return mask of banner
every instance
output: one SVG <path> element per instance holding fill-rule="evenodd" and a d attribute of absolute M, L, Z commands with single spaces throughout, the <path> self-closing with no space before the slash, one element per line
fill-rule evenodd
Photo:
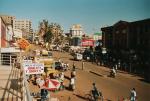
<path fill-rule="evenodd" d="M 23 66 L 25 73 L 26 74 L 42 74 L 44 71 L 44 64 L 40 63 L 24 63 Z"/>
<path fill-rule="evenodd" d="M 81 46 L 85 47 L 90 46 L 94 46 L 94 40 L 86 39 L 81 41 Z"/>

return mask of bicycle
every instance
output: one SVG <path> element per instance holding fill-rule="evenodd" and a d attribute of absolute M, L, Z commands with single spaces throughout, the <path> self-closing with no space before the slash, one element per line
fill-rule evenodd
<path fill-rule="evenodd" d="M 95 99 L 93 95 L 93 90 L 92 90 L 87 94 L 85 94 L 84 98 L 88 101 L 104 101 L 104 99 L 102 93 L 103 92 L 99 92 L 99 94 Z"/>

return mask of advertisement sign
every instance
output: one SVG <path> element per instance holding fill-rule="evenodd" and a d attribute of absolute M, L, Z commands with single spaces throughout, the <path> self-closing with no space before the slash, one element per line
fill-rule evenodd
<path fill-rule="evenodd" d="M 84 47 L 90 46 L 94 46 L 94 40 L 86 39 L 87 40 L 82 40 L 81 45 Z"/>
<path fill-rule="evenodd" d="M 17 42 L 20 48 L 25 50 L 28 46 L 29 47 L 30 44 L 26 39 L 22 38 Z"/>
<path fill-rule="evenodd" d="M 40 63 L 24 63 L 23 66 L 25 73 L 26 74 L 42 74 L 44 71 L 44 64 Z"/>
<path fill-rule="evenodd" d="M 28 63 L 32 63 L 32 60 L 23 60 L 23 64 Z"/>

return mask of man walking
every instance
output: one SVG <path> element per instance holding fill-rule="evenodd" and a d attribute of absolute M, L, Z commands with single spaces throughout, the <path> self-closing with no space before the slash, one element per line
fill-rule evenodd
<path fill-rule="evenodd" d="M 75 78 L 73 77 L 71 77 L 70 82 L 70 87 L 73 92 L 75 89 Z"/>
<path fill-rule="evenodd" d="M 131 101 L 136 101 L 136 97 L 137 95 L 134 87 L 131 91 L 130 100 Z"/>
<path fill-rule="evenodd" d="M 95 83 L 93 83 L 93 88 L 92 93 L 94 100 L 94 101 L 98 101 L 98 97 L 101 96 L 102 98 L 102 93 L 98 91 L 98 90 Z M 101 100 L 103 101 L 103 97 Z"/>

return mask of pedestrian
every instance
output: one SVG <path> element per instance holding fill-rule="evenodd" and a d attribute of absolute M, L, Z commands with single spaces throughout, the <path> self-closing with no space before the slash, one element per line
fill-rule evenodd
<path fill-rule="evenodd" d="M 75 70 L 76 68 L 74 61 L 73 63 L 73 68 L 71 69 Z"/>
<path fill-rule="evenodd" d="M 48 95 L 48 90 L 44 89 L 41 89 L 41 100 L 44 101 L 47 99 L 49 94 Z"/>
<path fill-rule="evenodd" d="M 82 60 L 82 70 L 84 70 L 84 62 Z"/>
<path fill-rule="evenodd" d="M 76 72 L 77 71 L 73 70 L 71 72 L 71 77 L 75 77 L 74 78 L 76 77 Z"/>
<path fill-rule="evenodd" d="M 118 67 L 117 64 L 115 64 L 115 69 L 117 74 Z"/>
<path fill-rule="evenodd" d="M 64 72 L 61 72 L 60 76 L 60 80 L 63 81 L 64 81 Z"/>
<path fill-rule="evenodd" d="M 67 70 L 69 70 L 69 63 L 67 61 L 66 66 Z"/>
<path fill-rule="evenodd" d="M 101 95 L 97 88 L 95 83 L 93 83 L 92 96 L 93 94 L 94 101 L 98 101 L 98 97 L 102 95 L 102 93 Z"/>
<path fill-rule="evenodd" d="M 130 97 L 130 101 L 136 101 L 137 94 L 136 93 L 135 89 L 134 87 L 131 91 Z"/>
<path fill-rule="evenodd" d="M 75 78 L 73 77 L 71 77 L 70 82 L 70 87 L 73 92 L 75 89 Z"/>

